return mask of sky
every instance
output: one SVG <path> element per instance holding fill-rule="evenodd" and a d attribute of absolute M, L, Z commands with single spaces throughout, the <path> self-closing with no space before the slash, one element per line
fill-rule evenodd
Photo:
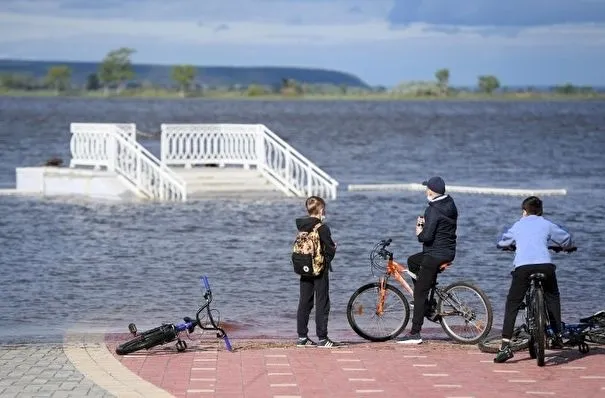
<path fill-rule="evenodd" d="M 433 80 L 436 69 L 449 68 L 452 85 L 475 85 L 480 74 L 495 74 L 503 85 L 548 85 L 569 83 L 583 85 L 605 85 L 605 0 L 0 0 L 0 57 L 39 60 L 100 61 L 109 50 L 125 46 L 137 49 L 131 60 L 136 63 L 189 64 L 204 66 L 297 66 L 332 69 L 352 73 L 372 85 L 392 86 L 404 81 Z"/>

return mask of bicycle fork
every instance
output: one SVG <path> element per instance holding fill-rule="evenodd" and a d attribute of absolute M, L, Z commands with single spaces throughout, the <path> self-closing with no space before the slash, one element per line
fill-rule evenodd
<path fill-rule="evenodd" d="M 387 282 L 387 278 L 381 277 L 380 277 L 379 281 L 379 285 L 378 300 L 376 310 L 376 314 L 380 316 L 383 314 L 384 310 L 384 305 L 386 298 L 386 293 L 387 291 L 386 286 Z"/>

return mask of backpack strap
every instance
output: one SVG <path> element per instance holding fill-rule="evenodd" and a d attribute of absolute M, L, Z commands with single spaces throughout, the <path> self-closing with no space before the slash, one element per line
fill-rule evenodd
<path fill-rule="evenodd" d="M 316 232 L 319 228 L 319 226 L 320 228 L 322 224 L 321 222 L 317 224 L 316 224 L 313 229 L 313 232 Z"/>

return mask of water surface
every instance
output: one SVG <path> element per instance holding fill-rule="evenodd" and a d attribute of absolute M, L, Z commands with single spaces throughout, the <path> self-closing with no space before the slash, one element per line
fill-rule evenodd
<path fill-rule="evenodd" d="M 280 102 L 248 101 L 0 98 L 0 188 L 15 185 L 15 167 L 39 165 L 54 155 L 69 161 L 69 122 L 134 122 L 142 132 L 157 133 L 161 123 L 264 123 L 340 182 L 339 199 L 328 204 L 328 220 L 339 247 L 331 280 L 330 334 L 335 338 L 355 338 L 346 321 L 345 306 L 354 289 L 372 280 L 367 256 L 375 241 L 391 236 L 396 257 L 403 260 L 421 248 L 414 235 L 414 221 L 427 204 L 422 192 L 346 192 L 348 183 L 418 182 L 434 174 L 442 175 L 448 184 L 522 188 L 568 188 L 568 196 L 545 197 L 545 215 L 573 230 L 580 249 L 575 254 L 554 256 L 560 281 L 564 321 L 571 322 L 605 307 L 602 238 L 605 227 L 605 162 L 601 159 L 605 148 L 605 102 Z M 119 203 L 77 199 L 41 199 L 0 196 L 0 341 L 57 340 L 69 328 L 94 331 L 125 331 L 128 323 L 135 320 L 140 329 L 192 315 L 201 299 L 199 276 L 208 274 L 222 319 L 237 327 L 232 335 L 295 337 L 298 284 L 288 259 L 295 230 L 294 218 L 304 213 L 302 199 L 244 200 L 202 200 L 183 204 Z M 500 327 L 513 255 L 495 251 L 496 233 L 519 217 L 521 197 L 468 194 L 453 194 L 460 212 L 458 253 L 453 267 L 441 276 L 444 284 L 460 279 L 472 280 L 488 293 L 496 314 L 495 329 Z M 159 155 L 159 138 L 140 138 L 151 151 Z"/>

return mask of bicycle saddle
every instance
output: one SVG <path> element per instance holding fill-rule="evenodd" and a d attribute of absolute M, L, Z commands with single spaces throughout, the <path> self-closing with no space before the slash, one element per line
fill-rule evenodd
<path fill-rule="evenodd" d="M 581 323 L 585 323 L 604 324 L 605 326 L 605 311 L 601 310 L 590 316 L 585 318 L 581 318 L 580 321 Z"/>
<path fill-rule="evenodd" d="M 531 280 L 535 280 L 542 281 L 546 279 L 546 275 L 543 273 L 534 273 L 530 275 L 529 279 Z"/>

